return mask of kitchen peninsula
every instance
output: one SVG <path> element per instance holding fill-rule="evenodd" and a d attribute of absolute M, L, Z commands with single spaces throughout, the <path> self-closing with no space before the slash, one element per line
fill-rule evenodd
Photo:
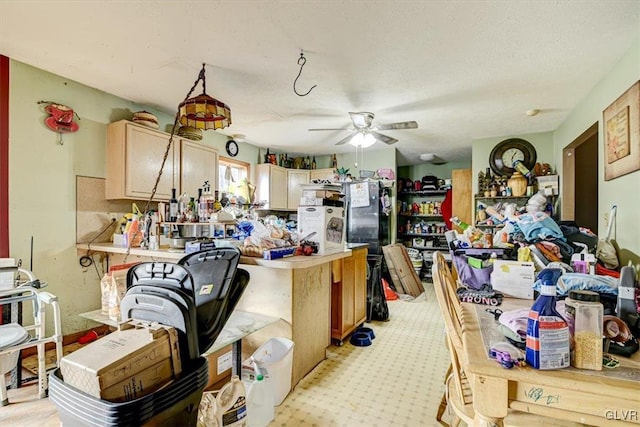
<path fill-rule="evenodd" d="M 243 339 L 243 348 L 249 355 L 270 338 L 278 336 L 289 338 L 294 342 L 292 377 L 292 387 L 326 357 L 326 348 L 330 345 L 331 333 L 331 317 L 332 265 L 334 261 L 347 259 L 366 249 L 366 244 L 359 247 L 326 255 L 296 256 L 273 260 L 242 256 L 240 260 L 240 268 L 247 270 L 251 277 L 249 284 L 235 309 L 281 318 L 279 321 Z M 186 254 L 163 250 L 153 251 L 136 248 L 132 248 L 126 262 L 165 261 L 174 263 Z M 111 265 L 123 262 L 127 249 L 107 243 L 94 243 L 89 246 L 85 244 L 77 244 L 79 255 L 83 255 L 88 251 L 108 253 Z M 363 269 L 354 273 L 360 276 L 359 281 L 366 281 L 366 271 Z M 366 306 L 366 293 L 363 302 Z"/>

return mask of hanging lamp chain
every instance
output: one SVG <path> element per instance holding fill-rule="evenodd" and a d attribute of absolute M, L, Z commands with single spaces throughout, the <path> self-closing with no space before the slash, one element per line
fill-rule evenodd
<path fill-rule="evenodd" d="M 164 166 L 172 145 L 174 136 L 179 122 L 179 116 L 180 112 L 178 107 L 175 115 L 174 122 L 159 171 L 150 195 L 143 210 L 143 217 L 146 217 L 149 212 L 150 205 L 156 193 L 163 172 Z M 185 97 L 184 102 L 190 98 L 198 83 L 201 79 L 203 83 L 203 93 L 206 93 L 205 78 L 205 63 L 203 63 L 202 68 L 197 78 L 189 91 Z M 140 228 L 137 229 L 131 239 L 128 240 L 127 245 L 127 250 L 124 257 L 123 264 L 126 264 L 128 256 L 130 255 L 131 244 L 137 237 L 140 232 Z"/>

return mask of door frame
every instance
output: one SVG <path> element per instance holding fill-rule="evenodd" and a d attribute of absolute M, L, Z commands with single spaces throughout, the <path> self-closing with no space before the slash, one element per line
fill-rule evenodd
<path fill-rule="evenodd" d="M 5 258 L 9 256 L 9 192 L 8 188 L 9 184 L 9 66 L 9 58 L 0 54 L 0 258 Z"/>
<path fill-rule="evenodd" d="M 563 157 L 562 162 L 563 167 L 562 192 L 562 197 L 561 220 L 566 221 L 570 221 L 575 220 L 575 176 L 576 172 L 575 161 L 575 151 L 577 148 L 595 135 L 597 138 L 599 122 L 596 122 L 592 125 L 573 141 L 564 148 L 562 153 Z"/>

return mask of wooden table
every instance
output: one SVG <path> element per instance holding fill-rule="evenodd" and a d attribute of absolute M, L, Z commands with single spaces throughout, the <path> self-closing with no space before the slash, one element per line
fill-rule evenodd
<path fill-rule="evenodd" d="M 497 329 L 498 324 L 492 314 L 485 312 L 486 306 L 463 303 L 463 323 L 464 367 L 473 391 L 473 402 L 475 413 L 474 426 L 503 426 L 502 419 L 506 416 L 508 408 L 593 425 L 620 426 L 640 425 L 640 352 L 629 359 L 615 356 L 622 362 L 619 368 L 600 371 L 580 370 L 573 368 L 554 370 L 537 370 L 530 367 L 503 368 L 494 360 L 488 358 L 488 347 L 496 340 L 506 341 Z M 500 308 L 504 311 L 531 306 L 534 301 L 506 299 Z"/>

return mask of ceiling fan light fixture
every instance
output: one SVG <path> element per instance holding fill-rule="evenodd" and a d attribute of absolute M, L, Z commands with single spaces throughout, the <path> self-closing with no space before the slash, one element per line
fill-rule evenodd
<path fill-rule="evenodd" d="M 446 161 L 435 154 L 433 153 L 424 153 L 419 155 L 420 160 L 437 165 L 445 164 L 447 162 Z"/>
<path fill-rule="evenodd" d="M 358 132 L 350 139 L 349 143 L 354 146 L 357 147 L 365 148 L 369 147 L 375 143 L 376 141 L 375 137 L 371 134 L 366 132 Z"/>

